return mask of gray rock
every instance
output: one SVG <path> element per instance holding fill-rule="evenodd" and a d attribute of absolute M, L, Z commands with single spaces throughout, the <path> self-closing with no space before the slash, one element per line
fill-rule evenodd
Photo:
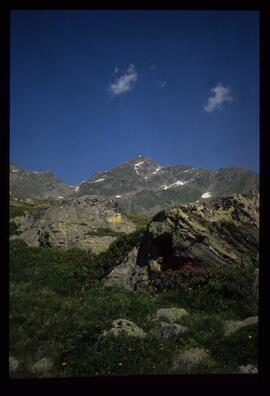
<path fill-rule="evenodd" d="M 47 374 L 49 370 L 51 370 L 53 366 L 53 360 L 45 357 L 41 359 L 32 365 L 32 371 L 35 372 L 45 374 Z"/>
<path fill-rule="evenodd" d="M 149 281 L 148 272 L 146 267 L 141 267 L 136 264 L 138 249 L 134 247 L 129 254 L 126 261 L 113 269 L 107 276 L 103 281 L 104 287 L 116 287 L 123 288 L 130 291 L 141 290 L 147 288 Z"/>
<path fill-rule="evenodd" d="M 177 320 L 181 320 L 184 317 L 188 315 L 188 313 L 185 309 L 181 308 L 177 308 L 173 307 L 174 308 L 163 308 L 159 309 L 156 313 L 156 319 L 165 319 L 171 323 L 173 323 L 177 321 Z"/>
<path fill-rule="evenodd" d="M 258 373 L 258 369 L 254 366 L 250 364 L 249 364 L 245 366 L 239 366 L 239 373 L 242 374 L 256 374 Z"/>
<path fill-rule="evenodd" d="M 196 348 L 185 351 L 177 351 L 174 358 L 172 366 L 172 370 L 178 369 L 179 367 L 184 366 L 189 369 L 197 365 L 203 361 L 204 360 L 208 358 L 208 353 L 203 349 L 199 348 Z"/>
<path fill-rule="evenodd" d="M 19 365 L 19 361 L 15 358 L 11 356 L 9 356 L 9 369 L 10 373 L 16 372 L 17 369 Z"/>
<path fill-rule="evenodd" d="M 157 257 L 163 258 L 161 271 L 180 269 L 184 263 L 190 261 L 194 267 L 217 267 L 225 265 L 240 265 L 243 257 L 248 255 L 252 261 L 256 260 L 259 247 L 259 225 L 258 221 L 259 205 L 259 196 L 256 192 L 215 199 L 211 202 L 182 204 L 170 209 L 159 212 L 152 218 L 142 239 L 141 244 L 144 248 L 144 260 L 148 263 L 151 271 L 151 260 L 156 261 Z"/>
<path fill-rule="evenodd" d="M 75 246 L 86 250 L 90 250 L 96 254 L 107 250 L 112 242 L 116 239 L 119 233 L 129 233 L 135 231 L 136 227 L 121 210 L 118 204 L 104 197 L 79 197 L 71 199 L 66 199 L 59 201 L 51 201 L 46 204 L 36 200 L 34 208 L 34 214 L 17 217 L 13 220 L 20 235 L 14 235 L 12 239 L 17 238 L 24 240 L 27 245 L 35 247 L 39 246 L 38 237 L 37 233 L 41 230 L 43 226 L 49 231 L 50 237 L 50 242 L 52 246 L 60 246 L 66 249 Z M 19 201 L 10 200 L 11 207 L 19 207 Z M 20 205 L 24 205 L 26 200 L 20 199 Z"/>
<path fill-rule="evenodd" d="M 166 322 L 158 322 L 155 329 L 156 334 L 161 338 L 168 339 L 173 339 L 182 334 L 188 331 L 188 328 L 174 323 L 171 324 Z"/>
<path fill-rule="evenodd" d="M 125 319 L 118 319 L 113 321 L 111 329 L 103 331 L 101 335 L 101 337 L 113 336 L 116 337 L 123 335 L 131 336 L 133 337 L 144 338 L 147 334 L 139 327 L 133 322 Z"/>
<path fill-rule="evenodd" d="M 233 334 L 243 327 L 247 327 L 253 325 L 258 324 L 258 316 L 253 316 L 255 317 L 249 317 L 241 321 L 229 321 L 225 323 L 225 331 L 224 335 L 227 336 Z"/>

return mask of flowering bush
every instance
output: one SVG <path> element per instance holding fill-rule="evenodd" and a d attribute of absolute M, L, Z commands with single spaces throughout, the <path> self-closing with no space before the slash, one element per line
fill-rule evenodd
<path fill-rule="evenodd" d="M 152 279 L 153 286 L 159 290 L 179 288 L 179 287 L 187 291 L 188 290 L 194 288 L 201 287 L 207 283 L 208 283 L 211 272 L 209 269 L 207 270 L 200 268 L 196 268 L 189 264 L 186 264 L 180 269 L 174 271 L 170 270 L 157 274 L 153 280 Z"/>
<path fill-rule="evenodd" d="M 223 267 L 216 268 L 210 267 L 209 268 L 195 267 L 191 261 L 187 261 L 180 269 L 174 271 L 170 270 L 156 274 L 152 281 L 152 285 L 158 290 L 164 290 L 180 288 L 188 292 L 201 290 L 206 292 L 210 295 L 224 301 L 229 300 L 238 300 L 242 299 L 252 303 L 253 297 L 254 267 L 252 263 L 236 267 L 228 265 Z"/>

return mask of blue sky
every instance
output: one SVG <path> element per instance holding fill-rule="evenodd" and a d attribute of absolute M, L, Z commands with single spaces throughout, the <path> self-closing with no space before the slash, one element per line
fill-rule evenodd
<path fill-rule="evenodd" d="M 11 160 L 18 165 L 35 170 L 50 170 L 67 183 L 77 183 L 98 171 L 112 168 L 138 155 L 144 155 L 154 159 L 162 165 L 183 164 L 217 169 L 229 166 L 241 166 L 259 172 L 259 12 L 196 11 L 13 11 L 11 23 L 11 71 L 10 146 Z"/>

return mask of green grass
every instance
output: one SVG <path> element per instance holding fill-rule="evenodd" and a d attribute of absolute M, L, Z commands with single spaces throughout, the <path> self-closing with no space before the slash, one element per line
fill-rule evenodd
<path fill-rule="evenodd" d="M 31 372 L 31 364 L 44 357 L 51 357 L 55 363 L 50 375 L 55 377 L 70 376 L 172 374 L 170 369 L 175 351 L 197 347 L 208 349 L 211 358 L 191 370 L 181 368 L 175 373 L 222 373 L 237 372 L 238 366 L 250 363 L 256 365 L 257 355 L 257 330 L 255 326 L 224 339 L 224 321 L 242 318 L 247 312 L 241 313 L 236 300 L 227 311 L 216 302 L 217 295 L 197 290 L 188 291 L 179 287 L 157 292 L 132 293 L 121 289 L 104 289 L 100 281 L 110 266 L 120 262 L 134 244 L 138 243 L 141 233 L 137 232 L 131 235 L 122 237 L 113 243 L 108 254 L 93 255 L 89 252 L 78 249 L 64 250 L 53 248 L 29 248 L 20 240 L 10 242 L 10 354 L 20 361 L 15 377 L 32 377 L 36 375 Z M 188 332 L 180 336 L 174 341 L 158 339 L 155 334 L 153 316 L 157 309 L 174 306 L 185 308 L 189 313 L 188 317 L 182 318 L 181 323 L 189 328 Z M 129 337 L 98 339 L 101 332 L 110 327 L 112 321 L 119 318 L 132 320 L 147 333 L 147 337 L 140 339 Z M 244 307 L 243 300 L 239 306 Z M 251 314 L 257 314 L 254 309 Z"/>
<path fill-rule="evenodd" d="M 110 228 L 98 228 L 100 229 L 91 230 L 87 232 L 87 235 L 94 236 L 102 237 L 103 236 L 107 236 L 118 237 L 124 235 L 124 233 L 118 232 L 115 231 Z"/>
<path fill-rule="evenodd" d="M 136 225 L 137 229 L 142 229 L 146 228 L 146 226 L 150 223 L 151 219 L 151 217 L 147 215 L 143 214 L 132 213 L 128 214 L 128 219 L 130 220 Z"/>
<path fill-rule="evenodd" d="M 27 213 L 31 214 L 35 214 L 40 209 L 45 208 L 49 206 L 53 206 L 57 203 L 52 199 L 32 199 L 30 203 L 25 198 L 13 196 L 10 196 L 10 200 L 9 215 L 10 218 L 14 218 L 18 216 L 22 216 L 26 214 Z"/>

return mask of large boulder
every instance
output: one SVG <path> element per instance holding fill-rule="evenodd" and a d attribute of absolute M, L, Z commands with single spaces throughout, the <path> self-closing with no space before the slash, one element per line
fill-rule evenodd
<path fill-rule="evenodd" d="M 105 330 L 101 335 L 101 337 L 105 337 L 109 336 L 118 337 L 124 335 L 133 337 L 144 338 L 147 334 L 139 327 L 133 322 L 125 319 L 118 319 L 113 321 L 112 326 L 109 330 Z"/>
<path fill-rule="evenodd" d="M 130 291 L 138 290 L 142 290 L 148 287 L 149 280 L 148 276 L 148 272 L 146 267 L 141 267 L 137 265 L 137 257 L 138 249 L 136 248 L 132 249 L 127 258 L 124 262 L 113 269 L 107 276 L 103 281 L 104 287 L 116 287 L 123 288 Z"/>
<path fill-rule="evenodd" d="M 151 273 L 160 269 L 164 271 L 170 269 L 175 270 L 187 263 L 197 266 L 214 268 L 218 266 L 229 265 L 241 265 L 244 256 L 248 256 L 256 263 L 259 243 L 259 195 L 256 191 L 245 194 L 237 194 L 231 197 L 221 198 L 208 203 L 200 202 L 180 205 L 174 208 L 163 211 L 154 216 L 148 227 L 139 249 L 139 260 L 142 265 L 148 265 Z"/>
<path fill-rule="evenodd" d="M 177 308 L 174 307 L 170 308 L 162 308 L 156 311 L 156 319 L 164 319 L 171 323 L 173 323 L 180 320 L 184 317 L 188 315 L 188 312 L 183 308 Z"/>

